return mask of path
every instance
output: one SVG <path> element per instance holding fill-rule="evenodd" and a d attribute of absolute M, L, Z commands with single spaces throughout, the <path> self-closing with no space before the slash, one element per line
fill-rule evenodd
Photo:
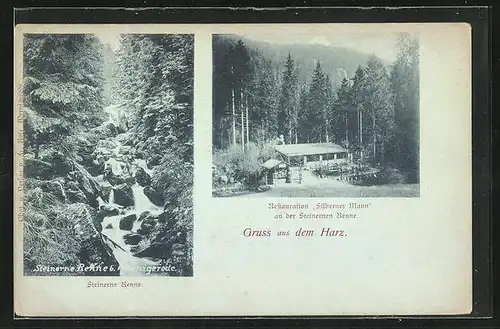
<path fill-rule="evenodd" d="M 289 183 L 288 184 L 281 180 L 269 190 L 264 192 L 241 195 L 236 197 L 410 197 L 419 196 L 419 184 L 394 184 L 371 186 L 363 186 L 353 185 L 347 182 L 334 179 L 330 177 L 320 178 L 308 170 L 304 170 L 302 174 L 302 184 L 297 182 Z"/>

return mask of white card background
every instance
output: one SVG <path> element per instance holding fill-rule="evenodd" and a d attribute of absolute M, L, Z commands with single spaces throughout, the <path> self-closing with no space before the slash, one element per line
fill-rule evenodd
<path fill-rule="evenodd" d="M 18 315 L 87 316 L 186 316 L 209 315 L 390 315 L 467 314 L 472 310 L 471 120 L 471 29 L 466 23 L 426 23 L 422 24 L 341 24 L 239 25 L 52 25 L 26 25 L 17 27 L 15 35 L 16 85 L 20 83 L 22 76 L 22 33 L 91 33 L 97 30 L 150 33 L 195 33 L 195 100 L 194 276 L 186 277 L 96 278 L 82 277 L 23 277 L 22 272 L 22 223 L 15 219 L 15 310 Z M 212 33 L 263 33 L 270 29 L 287 33 L 314 33 L 322 29 L 337 29 L 339 33 L 362 33 L 370 31 L 415 32 L 420 36 L 420 141 L 421 149 L 420 198 L 283 198 L 211 198 L 211 160 Z M 305 203 L 312 207 L 318 202 L 346 203 L 353 202 L 371 202 L 370 208 L 356 211 L 358 219 L 350 220 L 319 219 L 309 220 L 274 220 L 273 215 L 277 212 L 268 209 L 268 202 Z M 341 238 L 309 237 L 294 237 L 245 238 L 242 233 L 245 228 L 295 231 L 299 228 L 321 230 L 324 226 L 348 231 L 348 236 Z M 86 288 L 88 281 L 113 282 L 142 282 L 142 288 Z M 16 178 L 23 171 L 17 167 Z M 18 203 L 21 196 L 18 192 L 15 197 Z"/>

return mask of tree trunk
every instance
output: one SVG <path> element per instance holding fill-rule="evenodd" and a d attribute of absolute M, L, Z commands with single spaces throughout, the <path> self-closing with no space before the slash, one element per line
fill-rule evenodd
<path fill-rule="evenodd" d="M 381 164 L 385 164 L 385 144 L 383 141 L 381 144 Z"/>
<path fill-rule="evenodd" d="M 219 141 L 218 143 L 219 147 L 224 148 L 224 142 L 225 144 L 224 136 L 225 128 L 223 124 L 223 118 L 222 116 L 219 120 L 219 124 L 218 122 L 220 134 Z"/>
<path fill-rule="evenodd" d="M 377 155 L 376 154 L 376 141 L 375 124 L 375 116 L 373 113 L 372 118 L 372 125 L 373 143 L 373 158 L 376 162 Z"/>
<path fill-rule="evenodd" d="M 359 141 L 361 148 L 363 144 L 363 119 L 362 112 L 360 109 L 359 114 Z"/>
<path fill-rule="evenodd" d="M 325 129 L 326 143 L 330 142 L 329 141 L 328 128 L 328 120 L 326 120 L 325 125 Z"/>
<path fill-rule="evenodd" d="M 363 152 L 363 120 L 362 111 L 363 110 L 359 109 L 359 135 L 360 153 L 360 160 L 363 161 Z"/>
<path fill-rule="evenodd" d="M 247 94 L 245 103 L 246 105 L 246 140 L 248 146 L 249 140 L 249 124 L 248 103 L 248 96 Z"/>
<path fill-rule="evenodd" d="M 348 114 L 347 112 L 345 119 L 345 127 L 346 141 L 346 145 L 349 145 L 349 136 L 348 131 L 349 133 L 348 128 Z"/>
<path fill-rule="evenodd" d="M 34 155 L 35 159 L 39 159 L 40 147 L 40 145 L 38 135 L 36 135 L 35 138 L 35 146 Z"/>
<path fill-rule="evenodd" d="M 244 129 L 245 130 L 244 122 L 244 118 L 243 101 L 243 93 L 241 89 L 240 91 L 240 105 L 239 103 L 241 118 L 241 134 L 242 150 L 245 150 Z"/>
<path fill-rule="evenodd" d="M 233 145 L 236 145 L 236 123 L 235 104 L 235 97 L 234 88 L 231 89 L 232 108 L 232 133 Z"/>

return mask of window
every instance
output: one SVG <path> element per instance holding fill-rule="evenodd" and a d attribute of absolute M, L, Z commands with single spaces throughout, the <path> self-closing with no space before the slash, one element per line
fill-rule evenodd
<path fill-rule="evenodd" d="M 307 157 L 307 161 L 319 161 L 319 155 L 308 155 Z"/>
<path fill-rule="evenodd" d="M 294 157 L 290 157 L 290 165 L 293 166 L 299 166 L 303 164 L 303 157 L 301 156 L 292 156 Z"/>
<path fill-rule="evenodd" d="M 327 154 L 324 154 L 323 157 L 324 160 L 333 160 L 335 158 L 335 154 L 331 153 Z"/>

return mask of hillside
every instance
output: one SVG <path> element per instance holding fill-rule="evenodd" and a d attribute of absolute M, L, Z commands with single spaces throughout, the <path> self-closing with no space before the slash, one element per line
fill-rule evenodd
<path fill-rule="evenodd" d="M 343 77 L 352 78 L 356 70 L 359 65 L 365 65 L 368 59 L 372 55 L 347 48 L 325 46 L 318 44 L 273 44 L 262 41 L 257 41 L 234 35 L 224 35 L 224 37 L 235 42 L 240 39 L 247 45 L 250 51 L 253 49 L 257 50 L 265 57 L 282 68 L 289 52 L 298 67 L 299 75 L 299 80 L 309 80 L 315 68 L 317 60 L 321 62 L 324 72 L 330 75 L 334 88 L 339 88 Z M 390 64 L 379 58 L 386 66 Z"/>

